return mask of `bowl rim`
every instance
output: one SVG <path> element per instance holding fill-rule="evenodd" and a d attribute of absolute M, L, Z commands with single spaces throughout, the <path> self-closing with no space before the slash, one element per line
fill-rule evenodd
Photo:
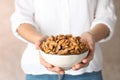
<path fill-rule="evenodd" d="M 40 55 L 41 53 L 41 52 L 47 55 L 51 55 L 58 56 L 69 56 L 76 55 L 80 55 L 86 53 L 88 53 L 90 51 L 88 50 L 82 53 L 78 54 L 68 54 L 64 55 L 56 54 L 48 54 L 43 51 L 44 50 L 39 50 Z"/>

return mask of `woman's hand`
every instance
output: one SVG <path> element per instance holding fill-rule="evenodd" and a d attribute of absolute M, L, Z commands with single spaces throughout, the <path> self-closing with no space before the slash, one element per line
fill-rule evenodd
<path fill-rule="evenodd" d="M 77 70 L 82 68 L 88 66 L 90 61 L 92 60 L 94 55 L 95 41 L 92 34 L 90 32 L 86 32 L 82 34 L 81 37 L 82 40 L 88 43 L 89 48 L 89 52 L 86 58 L 83 59 L 80 63 L 76 64 L 72 67 L 73 70 Z"/>
<path fill-rule="evenodd" d="M 35 42 L 35 46 L 37 50 L 40 50 L 41 49 L 41 45 L 43 41 L 44 41 L 49 37 L 47 36 L 41 36 L 41 38 Z"/>
<path fill-rule="evenodd" d="M 55 72 L 59 74 L 64 74 L 65 73 L 64 70 L 59 67 L 55 66 L 52 65 L 46 62 L 41 55 L 40 53 L 40 61 L 43 66 L 44 64 L 44 68 L 45 67 L 50 71 Z"/>
<path fill-rule="evenodd" d="M 41 55 L 40 53 L 40 63 L 50 71 L 55 72 L 60 74 L 64 74 L 65 73 L 64 70 L 58 67 L 52 65 L 46 62 Z M 35 44 L 36 49 L 39 50 L 41 49 L 41 43 L 46 40 L 47 36 L 43 36 L 40 40 L 38 40 Z"/>

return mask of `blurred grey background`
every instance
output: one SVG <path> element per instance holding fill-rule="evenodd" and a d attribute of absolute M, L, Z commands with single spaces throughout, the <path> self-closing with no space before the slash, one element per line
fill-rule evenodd
<path fill-rule="evenodd" d="M 22 53 L 26 45 L 26 44 L 14 37 L 11 31 L 10 17 L 14 10 L 14 0 L 0 0 L 0 80 L 24 80 L 25 75 L 21 69 L 20 65 L 20 61 Z M 107 42 L 101 44 L 103 51 L 104 60 L 103 65 L 103 74 L 104 80 L 120 80 L 120 0 L 114 0 L 115 4 L 116 12 L 118 19 L 117 24 L 115 29 L 115 33 L 111 40 Z"/>

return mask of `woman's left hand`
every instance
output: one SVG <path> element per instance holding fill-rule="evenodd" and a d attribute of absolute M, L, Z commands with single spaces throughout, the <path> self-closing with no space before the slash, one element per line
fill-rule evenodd
<path fill-rule="evenodd" d="M 95 41 L 93 36 L 90 32 L 86 32 L 81 35 L 81 39 L 87 42 L 89 47 L 89 52 L 87 56 L 87 57 L 84 58 L 80 63 L 76 64 L 72 67 L 72 70 L 78 70 L 89 65 L 89 62 L 93 59 L 95 46 Z"/>

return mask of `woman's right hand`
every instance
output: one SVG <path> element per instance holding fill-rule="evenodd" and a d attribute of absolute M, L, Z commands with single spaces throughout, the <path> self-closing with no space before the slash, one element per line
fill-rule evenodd
<path fill-rule="evenodd" d="M 40 63 L 46 68 L 50 71 L 55 72 L 59 74 L 64 74 L 66 72 L 64 70 L 56 66 L 50 65 L 52 64 L 47 63 L 41 55 L 42 54 L 38 54 L 40 55 Z M 41 48 L 41 43 L 46 40 L 47 36 L 43 36 L 40 40 L 36 41 L 35 46 L 37 50 L 40 50 Z"/>

